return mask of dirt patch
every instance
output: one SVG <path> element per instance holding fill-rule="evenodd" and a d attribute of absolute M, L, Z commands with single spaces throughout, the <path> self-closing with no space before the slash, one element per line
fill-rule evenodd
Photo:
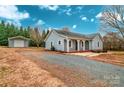
<path fill-rule="evenodd" d="M 116 65 L 121 66 L 123 66 L 124 68 L 124 53 L 120 52 L 116 53 L 118 52 L 111 52 L 113 53 L 103 54 L 97 56 L 89 57 L 88 58 L 95 60 L 96 60 L 107 63 Z"/>
<path fill-rule="evenodd" d="M 48 86 L 52 87 L 59 86 L 66 86 L 61 80 L 51 75 L 52 74 L 45 70 L 44 70 L 41 68 L 31 60 L 26 58 L 25 57 L 21 55 L 16 52 L 15 53 L 15 49 L 16 51 L 19 49 L 4 48 L 0 48 L 0 55 L 1 53 L 0 60 L 0 86 L 18 86 L 22 87 L 26 86 L 24 87 L 37 86 Z"/>

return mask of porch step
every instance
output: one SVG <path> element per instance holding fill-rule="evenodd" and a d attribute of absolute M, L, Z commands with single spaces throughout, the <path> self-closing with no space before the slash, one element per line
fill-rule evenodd
<path fill-rule="evenodd" d="M 79 53 L 88 52 L 92 52 L 92 50 L 86 50 L 84 51 L 74 51 L 68 52 L 64 51 L 64 53 Z"/>

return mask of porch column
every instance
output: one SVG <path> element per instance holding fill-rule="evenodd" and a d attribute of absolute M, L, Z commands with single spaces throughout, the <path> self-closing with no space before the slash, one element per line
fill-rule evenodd
<path fill-rule="evenodd" d="M 69 52 L 69 39 L 65 39 L 67 40 L 67 52 Z"/>
<path fill-rule="evenodd" d="M 80 40 L 77 40 L 77 50 L 80 51 Z"/>
<path fill-rule="evenodd" d="M 91 41 L 89 41 L 89 50 L 91 50 Z"/>
<path fill-rule="evenodd" d="M 83 49 L 85 52 L 85 41 L 83 41 Z"/>

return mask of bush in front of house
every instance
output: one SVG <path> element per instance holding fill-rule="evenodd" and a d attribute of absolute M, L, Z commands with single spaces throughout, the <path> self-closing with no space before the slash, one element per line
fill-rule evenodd
<path fill-rule="evenodd" d="M 52 51 L 55 51 L 55 47 L 53 45 L 51 48 Z"/>
<path fill-rule="evenodd" d="M 106 50 L 92 50 L 92 52 L 97 53 L 106 53 L 108 51 Z"/>

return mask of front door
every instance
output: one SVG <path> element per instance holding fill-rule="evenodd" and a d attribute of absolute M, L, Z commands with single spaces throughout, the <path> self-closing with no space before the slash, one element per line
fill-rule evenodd
<path fill-rule="evenodd" d="M 78 45 L 76 39 L 75 42 L 75 50 L 78 50 Z"/>
<path fill-rule="evenodd" d="M 85 41 L 85 50 L 89 50 L 89 41 Z"/>

